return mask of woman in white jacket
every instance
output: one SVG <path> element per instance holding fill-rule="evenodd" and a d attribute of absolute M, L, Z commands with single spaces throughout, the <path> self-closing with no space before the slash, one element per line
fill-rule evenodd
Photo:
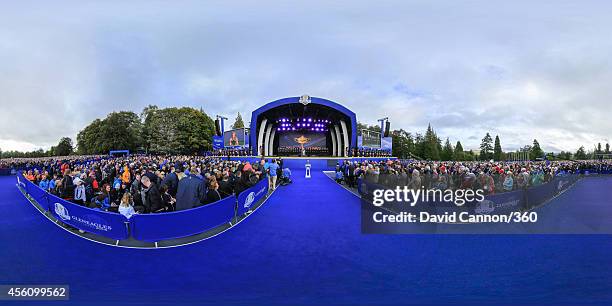
<path fill-rule="evenodd" d="M 126 192 L 123 196 L 121 200 L 120 204 L 118 208 L 119 213 L 123 215 L 127 218 L 129 219 L 132 215 L 136 214 L 136 213 L 133 207 L 133 202 L 132 195 L 128 192 Z"/>

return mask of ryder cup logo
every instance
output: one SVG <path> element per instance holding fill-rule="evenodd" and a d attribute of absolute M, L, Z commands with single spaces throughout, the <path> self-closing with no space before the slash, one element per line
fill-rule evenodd
<path fill-rule="evenodd" d="M 249 208 L 254 201 L 255 196 L 255 192 L 250 192 L 245 201 L 244 207 L 247 208 Z"/>
<path fill-rule="evenodd" d="M 56 214 L 57 215 L 63 220 L 70 220 L 71 218 L 69 214 L 67 209 L 62 205 L 59 203 L 55 203 L 54 206 L 54 210 Z"/>
<path fill-rule="evenodd" d="M 495 209 L 494 204 L 492 201 L 488 200 L 483 200 L 485 201 L 480 202 L 478 206 L 478 207 L 475 208 L 475 213 L 480 214 L 488 214 L 492 213 Z"/>
<path fill-rule="evenodd" d="M 307 104 L 311 103 L 311 98 L 307 95 L 302 95 L 300 98 L 299 102 L 304 105 L 309 105 Z"/>

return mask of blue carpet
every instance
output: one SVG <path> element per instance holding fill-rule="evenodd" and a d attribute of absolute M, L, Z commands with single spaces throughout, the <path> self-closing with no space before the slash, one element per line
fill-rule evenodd
<path fill-rule="evenodd" d="M 262 208 L 234 228 L 218 236 L 196 244 L 175 249 L 143 250 L 122 249 L 96 244 L 70 234 L 45 219 L 28 203 L 14 186 L 14 178 L 0 177 L 0 208 L 2 212 L 0 238 L 0 284 L 69 284 L 71 288 L 71 303 L 81 305 L 136 304 L 144 305 L 173 304 L 249 305 L 264 304 L 318 305 L 409 304 L 542 304 L 567 305 L 608 304 L 612 302 L 612 237 L 607 235 L 517 235 L 361 235 L 359 199 L 333 182 L 321 173 L 314 173 L 311 180 L 303 179 L 303 172 L 294 171 L 294 184 L 279 188 Z M 555 202 L 571 201 L 581 189 L 575 189 L 559 197 Z M 611 201 L 597 198 L 589 207 L 595 209 Z M 67 302 L 52 302 L 60 306 Z"/>

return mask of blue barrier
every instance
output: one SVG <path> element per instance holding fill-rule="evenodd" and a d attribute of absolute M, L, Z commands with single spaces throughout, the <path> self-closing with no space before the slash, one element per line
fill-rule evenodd
<path fill-rule="evenodd" d="M 11 175 L 11 169 L 9 168 L 0 168 L 0 175 L 6 176 L 7 175 Z"/>
<path fill-rule="evenodd" d="M 28 187 L 26 189 L 28 194 L 46 211 L 49 210 L 48 201 L 47 196 L 48 198 L 48 193 L 32 182 L 25 180 L 26 181 L 25 185 Z"/>
<path fill-rule="evenodd" d="M 527 199 L 523 190 L 519 190 L 517 191 L 507 192 L 485 196 L 484 200 L 480 202 L 474 203 L 474 213 L 481 214 L 489 214 L 493 213 L 498 214 L 508 214 L 512 212 L 519 211 L 528 206 Z"/>
<path fill-rule="evenodd" d="M 555 187 L 555 179 L 553 181 L 540 185 L 529 188 L 526 191 L 525 189 L 526 197 L 528 200 L 528 208 L 530 208 L 543 203 L 555 196 L 558 191 Z"/>
<path fill-rule="evenodd" d="M 128 221 L 126 217 L 117 213 L 113 213 L 92 209 L 78 205 L 62 199 L 52 194 L 47 194 L 49 210 L 56 218 L 64 223 L 84 231 L 117 240 L 127 239 L 129 235 L 126 223 Z"/>
<path fill-rule="evenodd" d="M 251 206 L 258 202 L 258 201 L 268 194 L 268 182 L 266 178 L 253 186 L 247 189 L 240 193 L 237 199 L 238 203 L 238 206 L 236 214 L 241 216 L 251 209 Z"/>
<path fill-rule="evenodd" d="M 160 214 L 139 214 L 133 215 L 130 219 L 130 226 L 132 230 L 132 235 L 135 239 L 150 242 L 155 242 L 163 240 L 181 238 L 201 233 L 229 222 L 234 218 L 236 200 L 236 196 L 230 196 L 217 202 L 188 210 L 164 213 Z"/>
<path fill-rule="evenodd" d="M 27 190 L 28 183 L 27 185 L 28 180 L 24 178 L 22 174 L 20 173 L 19 173 L 16 175 L 17 179 L 17 184 L 22 188 L 23 188 L 26 193 L 28 193 L 28 188 Z"/>

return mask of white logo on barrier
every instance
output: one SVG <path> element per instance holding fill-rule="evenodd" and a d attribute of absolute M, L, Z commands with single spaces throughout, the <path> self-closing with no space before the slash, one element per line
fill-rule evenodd
<path fill-rule="evenodd" d="M 56 214 L 57 215 L 63 220 L 70 220 L 71 218 L 69 214 L 67 209 L 62 205 L 59 203 L 55 203 L 54 206 L 54 210 Z"/>
<path fill-rule="evenodd" d="M 245 201 L 244 207 L 247 208 L 249 208 L 253 202 L 254 201 L 255 193 L 256 192 L 250 192 Z"/>
<path fill-rule="evenodd" d="M 265 186 L 256 193 L 253 191 L 254 192 L 250 192 L 245 201 L 244 207 L 247 208 L 248 208 L 252 205 L 254 201 L 256 196 L 258 196 L 264 192 L 265 192 L 266 188 L 266 186 Z"/>
<path fill-rule="evenodd" d="M 559 181 L 558 187 L 558 191 L 561 191 L 565 186 L 568 182 L 566 181 Z"/>
<path fill-rule="evenodd" d="M 478 207 L 475 208 L 475 212 L 478 214 L 489 214 L 493 212 L 495 210 L 495 206 L 493 202 L 489 200 L 483 200 L 485 201 L 480 202 L 478 206 Z"/>
<path fill-rule="evenodd" d="M 17 176 L 17 179 L 18 185 L 25 189 L 26 187 L 26 186 L 25 182 L 23 182 L 21 181 L 19 176 Z"/>

